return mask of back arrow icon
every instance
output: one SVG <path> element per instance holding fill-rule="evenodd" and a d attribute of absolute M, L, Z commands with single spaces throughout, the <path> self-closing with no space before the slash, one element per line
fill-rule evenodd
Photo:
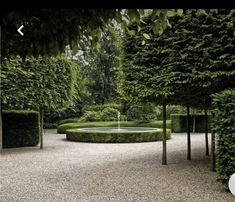
<path fill-rule="evenodd" d="M 19 27 L 17 31 L 23 36 L 24 34 L 25 33 L 21 32 L 21 28 L 22 30 L 24 26 L 22 25 L 20 28 Z"/>

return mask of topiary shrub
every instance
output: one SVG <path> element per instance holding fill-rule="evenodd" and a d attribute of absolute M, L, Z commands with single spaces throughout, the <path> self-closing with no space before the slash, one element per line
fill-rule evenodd
<path fill-rule="evenodd" d="M 11 148 L 18 147 L 31 146 L 35 146 L 38 144 L 39 140 L 39 113 L 35 111 L 28 111 L 13 110 L 9 111 L 3 111 L 2 115 L 3 129 L 3 148 Z"/>
<path fill-rule="evenodd" d="M 213 95 L 212 105 L 214 117 L 213 122 L 213 129 L 215 133 L 216 131 L 217 136 L 216 159 L 216 171 L 218 175 L 217 179 L 223 183 L 227 183 L 230 177 L 235 171 L 235 90 L 226 90 L 221 93 Z"/>

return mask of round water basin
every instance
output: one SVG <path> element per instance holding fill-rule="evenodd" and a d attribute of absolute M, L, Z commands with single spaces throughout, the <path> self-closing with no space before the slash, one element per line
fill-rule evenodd
<path fill-rule="evenodd" d="M 137 127 L 123 127 L 119 128 L 115 127 L 91 127 L 93 128 L 88 128 L 70 129 L 66 130 L 66 136 L 67 140 L 73 141 L 84 142 L 110 143 L 118 143 L 139 142 L 145 142 L 158 141 L 162 140 L 162 129 L 157 128 Z M 171 130 L 167 129 L 167 139 L 171 138 L 170 137 L 170 131 Z"/>

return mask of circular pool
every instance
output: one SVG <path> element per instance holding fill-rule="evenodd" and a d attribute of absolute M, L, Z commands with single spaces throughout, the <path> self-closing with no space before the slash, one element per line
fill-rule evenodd
<path fill-rule="evenodd" d="M 87 142 L 108 143 L 118 143 L 139 142 L 146 142 L 157 141 L 162 140 L 162 129 L 157 128 L 137 127 L 123 127 L 119 128 L 111 127 L 91 127 L 93 128 L 88 128 L 70 129 L 66 130 L 66 136 L 67 140 L 81 142 Z M 171 130 L 167 129 L 167 139 L 171 138 L 170 137 L 170 131 Z"/>

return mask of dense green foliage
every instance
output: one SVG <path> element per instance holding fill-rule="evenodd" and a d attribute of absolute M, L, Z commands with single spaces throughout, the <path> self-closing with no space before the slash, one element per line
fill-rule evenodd
<path fill-rule="evenodd" d="M 65 108 L 70 105 L 73 99 L 76 92 L 76 65 L 71 61 L 67 59 L 63 58 L 43 58 L 45 57 L 34 58 L 30 57 L 23 61 L 18 58 L 9 60 L 4 62 L 2 66 L 2 80 L 1 84 L 2 94 L 2 105 L 4 109 L 34 109 L 38 110 L 39 108 L 48 109 L 61 109 Z"/>
<path fill-rule="evenodd" d="M 159 113 L 159 112 L 154 105 L 150 104 L 143 104 L 141 105 L 131 105 L 128 109 L 126 113 L 127 119 L 129 121 L 147 122 L 154 121 L 152 120 L 157 120 L 157 116 Z"/>
<path fill-rule="evenodd" d="M 73 119 L 71 123 L 67 123 L 59 125 L 57 129 L 57 133 L 62 134 L 68 129 L 78 128 L 95 127 L 117 127 L 118 125 L 116 121 L 114 122 L 109 121 L 103 122 L 84 122 L 86 123 L 75 122 L 75 119 Z M 124 122 L 120 122 L 121 127 L 149 127 L 158 128 L 162 128 L 162 121 L 157 121 L 146 123 L 142 123 L 131 121 L 122 121 Z M 167 120 L 167 128 L 171 129 L 171 124 L 170 120 Z"/>
<path fill-rule="evenodd" d="M 177 133 L 182 133 L 187 131 L 186 121 L 187 117 L 187 115 L 185 114 L 171 114 L 171 128 L 172 132 Z M 190 126 L 191 132 L 196 132 L 200 133 L 205 132 L 205 116 L 203 115 L 197 114 L 195 115 L 191 115 L 190 118 Z M 211 116 L 208 116 L 208 132 L 212 131 L 211 130 Z"/>
<path fill-rule="evenodd" d="M 123 104 L 124 103 L 120 104 L 108 103 L 110 104 L 100 105 L 85 105 L 82 110 L 83 111 L 83 115 L 79 118 L 70 118 L 59 121 L 59 125 L 66 123 L 72 123 L 96 121 L 117 121 L 117 111 L 121 112 L 121 115 L 120 120 L 123 121 L 133 121 L 141 123 L 145 123 L 154 121 L 158 120 L 162 120 L 162 107 L 160 106 L 156 106 L 152 104 L 146 105 L 139 105 L 131 104 L 127 106 L 125 106 L 127 110 L 123 110 Z M 168 105 L 167 108 L 167 119 L 170 119 L 170 115 L 174 113 L 185 113 L 185 109 L 183 107 L 174 105 Z M 52 125 L 53 127 L 57 126 L 57 122 L 56 124 Z"/>
<path fill-rule="evenodd" d="M 224 183 L 227 183 L 230 177 L 235 171 L 235 89 L 231 90 L 227 90 L 220 93 L 214 95 L 212 104 L 214 117 L 213 122 L 213 128 L 214 132 L 216 132 L 218 140 L 217 139 L 216 155 L 217 153 L 216 165 L 216 169 L 218 176 L 218 180 Z"/>
<path fill-rule="evenodd" d="M 198 107 L 210 106 L 210 95 L 214 93 L 235 85 L 235 71 L 234 67 L 235 63 L 234 46 L 235 42 L 234 31 L 235 10 L 208 10 L 206 14 L 200 10 L 185 10 L 183 16 L 175 16 L 171 18 L 172 28 L 168 29 L 160 36 L 155 36 L 149 25 L 150 22 L 148 18 L 145 19 L 146 24 L 141 24 L 141 31 L 134 36 L 125 35 L 123 43 L 124 52 L 123 54 L 122 83 L 119 90 L 126 99 L 136 102 L 161 102 L 163 97 L 168 99 L 168 103 L 180 104 Z M 143 42 L 142 35 L 147 34 L 150 38 Z M 133 23 L 131 27 L 136 27 Z"/>
<path fill-rule="evenodd" d="M 108 104 L 102 105 L 87 105 L 83 108 L 84 112 L 84 114 L 80 117 L 79 122 L 83 122 L 98 121 L 116 121 L 118 117 L 118 113 L 120 110 L 120 105 L 112 103 Z M 120 120 L 126 120 L 126 116 L 125 115 L 121 115 Z"/>
<path fill-rule="evenodd" d="M 44 119 L 45 123 L 44 124 L 44 128 L 56 128 L 59 121 L 67 118 L 76 117 L 80 117 L 82 114 L 82 102 L 78 101 L 79 100 L 74 100 L 74 104 L 71 105 L 67 108 L 63 110 L 51 109 L 45 111 L 44 115 Z M 82 99 L 84 98 L 79 98 Z"/>
<path fill-rule="evenodd" d="M 141 9 L 81 9 L 23 9 L 19 10 L 12 10 L 5 15 L 1 22 L 1 36 L 2 54 L 3 58 L 13 55 L 19 55 L 23 57 L 32 55 L 36 56 L 40 55 L 45 56 L 57 55 L 64 52 L 65 47 L 69 45 L 71 49 L 76 53 L 79 46 L 84 49 L 90 45 L 95 45 L 99 39 L 103 30 L 108 27 L 108 29 L 112 30 L 114 26 L 118 24 L 123 29 L 127 29 L 130 34 L 134 34 L 135 30 L 129 30 L 127 26 L 130 22 L 140 23 L 142 21 L 141 16 L 145 16 L 145 11 Z M 151 11 L 152 21 L 152 27 L 157 34 L 162 33 L 169 24 L 168 17 L 176 14 L 175 10 L 162 10 L 156 9 Z M 30 33 L 23 37 L 15 31 L 23 24 L 24 28 L 23 32 Z M 177 14 L 182 14 L 181 10 L 179 9 Z"/>
<path fill-rule="evenodd" d="M 102 105 L 95 104 L 97 105 L 85 105 L 83 108 L 84 113 L 86 111 L 102 111 L 106 108 L 112 108 L 118 111 L 121 111 L 121 105 L 119 104 L 113 103 L 110 103 Z"/>
<path fill-rule="evenodd" d="M 85 105 L 91 101 L 88 100 L 92 100 L 89 98 L 92 97 L 92 96 L 88 90 L 86 84 L 87 80 L 85 76 L 83 74 L 83 68 L 79 65 L 73 61 L 73 65 L 77 67 L 75 68 L 76 74 L 76 80 L 73 82 L 76 84 L 75 89 L 73 102 L 64 109 L 59 108 L 53 109 L 47 109 L 44 114 L 45 128 L 56 128 L 59 121 L 63 119 L 75 117 L 79 117 L 83 114 L 84 110 L 83 109 L 84 105 Z"/>
<path fill-rule="evenodd" d="M 2 115 L 3 129 L 3 148 L 10 148 L 28 146 L 35 146 L 38 144 L 39 140 L 39 113 L 35 111 L 20 111 L 13 110 L 15 111 L 3 111 Z"/>
<path fill-rule="evenodd" d="M 90 95 L 90 104 L 104 104 L 115 101 L 116 103 L 118 96 L 117 91 L 118 75 L 118 71 L 120 60 L 120 51 L 117 34 L 112 37 L 109 31 L 103 33 L 101 38 L 99 42 L 100 45 L 99 49 L 84 52 L 83 58 L 80 62 L 82 67 L 82 73 L 86 80 L 86 84 L 87 90 Z"/>
<path fill-rule="evenodd" d="M 66 131 L 66 136 L 67 140 L 81 142 L 87 142 L 108 143 L 124 143 L 145 142 L 158 141 L 162 140 L 162 130 L 158 131 L 144 132 L 127 132 L 129 133 L 121 132 L 117 133 L 97 132 L 89 132 L 79 131 L 74 129 L 70 129 Z M 167 131 L 167 139 L 170 139 L 171 135 L 171 133 L 169 129 Z"/>

